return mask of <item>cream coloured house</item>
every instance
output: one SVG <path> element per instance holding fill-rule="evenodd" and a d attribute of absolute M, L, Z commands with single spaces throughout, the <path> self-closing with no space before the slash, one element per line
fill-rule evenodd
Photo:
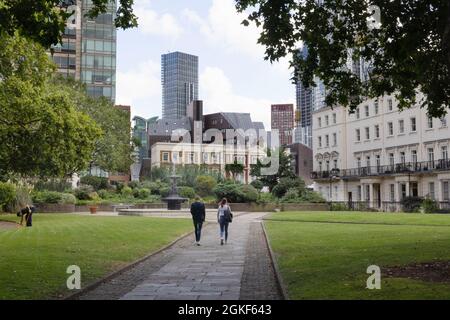
<path fill-rule="evenodd" d="M 355 113 L 349 114 L 347 110 L 341 107 L 332 108 L 322 108 L 313 112 L 313 143 L 314 171 L 311 175 L 315 182 L 315 187 L 327 200 L 349 202 L 364 202 L 374 208 L 387 211 L 396 210 L 401 199 L 407 196 L 429 197 L 441 202 L 441 206 L 450 206 L 450 162 L 448 156 L 450 145 L 449 115 L 441 119 L 431 119 L 427 116 L 426 111 L 418 106 L 400 112 L 394 97 L 386 96 L 376 99 L 371 99 L 359 105 Z"/>
<path fill-rule="evenodd" d="M 251 147 L 217 144 L 174 143 L 159 142 L 154 144 L 151 149 L 151 155 L 152 167 L 170 166 L 177 165 L 205 165 L 209 170 L 219 172 L 226 176 L 225 165 L 233 163 L 236 161 L 244 165 L 244 172 L 236 177 L 237 181 L 248 184 L 255 179 L 250 176 L 250 164 L 257 164 L 257 160 L 265 157 L 265 153 L 263 149 L 255 146 Z"/>

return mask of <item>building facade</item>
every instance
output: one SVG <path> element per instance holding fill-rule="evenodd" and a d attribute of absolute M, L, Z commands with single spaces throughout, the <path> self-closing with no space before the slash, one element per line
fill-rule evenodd
<path fill-rule="evenodd" d="M 61 75 L 79 80 L 86 84 L 88 95 L 95 97 L 105 96 L 113 102 L 115 101 L 116 53 L 116 28 L 114 22 L 116 14 L 116 2 L 112 1 L 108 2 L 106 12 L 93 19 L 86 16 L 87 12 L 92 8 L 92 0 L 73 0 L 66 3 L 70 5 L 67 10 L 76 12 L 68 20 L 62 39 L 62 43 L 52 47 L 51 51 L 53 60 L 58 67 L 58 71 Z"/>
<path fill-rule="evenodd" d="M 359 105 L 355 113 L 349 114 L 345 108 L 322 108 L 314 112 L 313 117 L 314 126 L 313 133 L 314 140 L 313 147 L 314 167 L 312 177 L 316 181 L 315 188 L 328 200 L 352 203 L 362 203 L 378 210 L 395 211 L 400 209 L 399 204 L 402 199 L 408 196 L 421 197 L 428 197 L 440 202 L 443 207 L 449 203 L 450 166 L 448 151 L 450 147 L 450 130 L 448 126 L 450 119 L 448 115 L 441 119 L 432 119 L 427 116 L 426 111 L 418 106 L 400 112 L 394 97 L 384 96 L 377 99 L 368 100 Z"/>
<path fill-rule="evenodd" d="M 161 58 L 161 71 L 162 93 L 162 112 L 163 118 L 179 119 L 185 116 L 187 107 L 193 100 L 198 100 L 199 90 L 199 79 L 198 74 L 199 60 L 197 56 L 179 52 L 172 52 L 174 53 L 163 54 Z"/>
<path fill-rule="evenodd" d="M 264 150 L 258 147 L 236 147 L 232 145 L 215 144 L 175 143 L 158 142 L 153 145 L 151 151 L 152 167 L 173 166 L 184 166 L 191 165 L 204 166 L 212 172 L 220 173 L 224 176 L 228 176 L 225 169 L 226 164 L 239 163 L 243 164 L 244 168 L 243 173 L 236 176 L 236 180 L 246 184 L 251 182 L 255 179 L 250 176 L 250 166 L 257 163 L 257 160 L 264 158 L 265 154 Z"/>
<path fill-rule="evenodd" d="M 293 104 L 280 104 L 276 105 L 271 105 L 271 126 L 272 130 L 278 130 L 279 134 L 280 145 L 286 146 L 293 143 L 294 125 L 294 108 Z"/>

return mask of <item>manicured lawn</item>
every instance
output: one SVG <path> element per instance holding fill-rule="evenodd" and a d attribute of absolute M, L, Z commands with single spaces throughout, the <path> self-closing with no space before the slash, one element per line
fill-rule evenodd
<path fill-rule="evenodd" d="M 390 278 L 383 274 L 383 267 L 389 267 L 416 263 L 438 261 L 450 261 L 450 215 L 357 213 L 342 212 L 302 213 L 289 212 L 272 214 L 265 223 L 268 231 L 271 244 L 277 257 L 283 279 L 288 289 L 290 299 L 450 299 L 450 282 L 442 283 L 434 283 L 404 278 Z M 366 272 L 369 265 L 378 265 L 381 269 L 381 290 L 366 290 L 366 281 L 369 276 Z"/>
<path fill-rule="evenodd" d="M 82 287 L 107 274 L 158 249 L 172 241 L 177 237 L 191 230 L 191 221 L 187 219 L 174 219 L 131 217 L 112 217 L 65 215 L 54 215 L 36 214 L 33 218 L 33 227 L 9 230 L 0 230 L 0 299 L 39 299 L 54 298 L 71 292 L 65 288 L 68 275 L 65 270 L 71 265 L 78 265 L 81 269 Z M 0 216 L 0 220 L 18 221 L 18 217 L 10 216 Z"/>

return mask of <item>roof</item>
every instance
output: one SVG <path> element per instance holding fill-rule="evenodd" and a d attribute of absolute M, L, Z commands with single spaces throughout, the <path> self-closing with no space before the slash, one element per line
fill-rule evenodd
<path fill-rule="evenodd" d="M 257 130 L 265 130 L 265 127 L 263 122 L 253 122 L 253 127 Z"/>
<path fill-rule="evenodd" d="M 188 117 L 184 117 L 179 119 L 164 118 L 160 119 L 153 123 L 149 123 L 148 132 L 149 136 L 171 136 L 172 132 L 178 129 L 184 129 L 190 131 L 191 129 L 191 123 Z"/>

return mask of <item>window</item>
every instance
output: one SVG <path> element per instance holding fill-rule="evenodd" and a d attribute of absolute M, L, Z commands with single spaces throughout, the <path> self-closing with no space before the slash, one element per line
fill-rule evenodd
<path fill-rule="evenodd" d="M 375 114 L 378 115 L 379 111 L 379 103 L 377 99 L 374 103 Z"/>
<path fill-rule="evenodd" d="M 174 163 L 178 163 L 178 153 L 176 152 L 175 151 L 172 155 L 172 160 Z"/>
<path fill-rule="evenodd" d="M 380 155 L 376 155 L 375 158 L 376 156 L 376 166 L 379 167 L 381 166 L 381 160 Z"/>
<path fill-rule="evenodd" d="M 411 182 L 410 185 L 410 192 L 411 192 L 410 196 L 414 197 L 418 197 L 419 196 L 418 189 L 418 183 L 416 182 Z"/>
<path fill-rule="evenodd" d="M 319 164 L 319 170 L 321 173 L 322 169 L 322 162 L 317 163 Z"/>
<path fill-rule="evenodd" d="M 395 202 L 395 184 L 390 184 L 390 200 L 391 202 Z"/>
<path fill-rule="evenodd" d="M 358 107 L 356 110 L 356 118 L 359 119 L 360 119 L 360 110 Z"/>
<path fill-rule="evenodd" d="M 318 144 L 321 149 L 322 146 L 322 138 L 320 135 L 318 138 Z"/>
<path fill-rule="evenodd" d="M 380 138 L 380 127 L 379 125 L 375 125 L 375 136 L 376 138 Z"/>
<path fill-rule="evenodd" d="M 359 185 L 357 188 L 357 200 L 360 201 L 362 200 L 362 187 Z"/>
<path fill-rule="evenodd" d="M 366 185 L 365 188 L 365 199 L 368 203 L 370 200 L 370 185 Z"/>
<path fill-rule="evenodd" d="M 357 159 L 357 168 L 361 168 L 361 159 L 359 156 Z"/>
<path fill-rule="evenodd" d="M 329 117 L 327 114 L 325 117 L 325 126 L 329 126 Z"/>
<path fill-rule="evenodd" d="M 389 99 L 388 102 L 388 111 L 392 111 L 393 109 L 393 103 L 392 99 Z"/>
<path fill-rule="evenodd" d="M 416 132 L 417 131 L 417 127 L 416 118 L 414 117 L 410 119 L 411 123 L 411 130 L 412 132 Z"/>
<path fill-rule="evenodd" d="M 369 127 L 366 127 L 365 130 L 365 139 L 368 140 L 370 139 L 370 131 Z"/>
<path fill-rule="evenodd" d="M 333 146 L 336 147 L 337 145 L 337 134 L 335 133 L 333 133 Z"/>
<path fill-rule="evenodd" d="M 447 127 L 447 121 L 445 117 L 443 117 L 440 119 L 441 123 L 441 127 Z"/>
<path fill-rule="evenodd" d="M 411 161 L 415 164 L 416 164 L 418 160 L 417 157 L 417 150 L 412 150 L 411 153 Z"/>
<path fill-rule="evenodd" d="M 329 172 L 330 170 L 330 161 L 327 160 L 326 163 L 326 171 Z"/>
<path fill-rule="evenodd" d="M 432 148 L 428 148 L 428 161 L 430 162 L 434 162 L 434 149 Z"/>
<path fill-rule="evenodd" d="M 333 162 L 333 167 L 334 169 L 338 169 L 338 161 L 336 158 Z"/>
<path fill-rule="evenodd" d="M 395 164 L 395 158 L 394 153 L 389 153 L 389 163 L 391 167 L 392 165 L 392 168 Z"/>
<path fill-rule="evenodd" d="M 403 166 L 406 162 L 406 157 L 405 152 L 400 152 L 400 161 L 402 165 L 403 163 Z"/>
<path fill-rule="evenodd" d="M 407 194 L 407 188 L 406 183 L 402 183 L 401 185 L 400 183 L 400 189 L 401 199 L 404 200 L 402 199 L 406 198 Z"/>
<path fill-rule="evenodd" d="M 368 156 L 366 158 L 366 166 L 369 167 L 371 166 L 371 158 L 372 157 Z"/>
<path fill-rule="evenodd" d="M 444 160 L 448 160 L 448 150 L 447 146 L 442 146 L 441 149 L 441 159 Z"/>
<path fill-rule="evenodd" d="M 318 127 L 322 127 L 322 120 L 320 116 L 318 119 Z"/>
<path fill-rule="evenodd" d="M 399 120 L 399 133 L 402 134 L 404 133 L 404 120 Z"/>
<path fill-rule="evenodd" d="M 329 143 L 330 143 L 329 139 L 329 135 L 326 135 L 325 137 L 325 141 L 326 147 L 329 147 Z"/>
<path fill-rule="evenodd" d="M 333 124 L 336 124 L 337 122 L 337 116 L 335 112 L 333 115 Z"/>
<path fill-rule="evenodd" d="M 363 108 L 365 108 L 365 117 L 369 117 L 370 115 L 369 110 L 369 106 L 367 105 Z"/>
<path fill-rule="evenodd" d="M 443 184 L 443 199 L 444 201 L 448 201 L 450 200 L 449 185 L 449 181 L 444 181 Z"/>
<path fill-rule="evenodd" d="M 428 189 L 429 187 L 429 192 L 428 194 L 430 198 L 434 200 L 436 199 L 435 192 L 435 183 L 433 182 L 429 182 Z"/>
<path fill-rule="evenodd" d="M 389 136 L 393 136 L 394 132 L 393 124 L 392 122 L 388 122 L 388 134 Z"/>
<path fill-rule="evenodd" d="M 203 153 L 203 163 L 206 163 L 204 164 L 208 163 L 208 157 L 209 159 L 208 153 Z"/>
<path fill-rule="evenodd" d="M 428 117 L 428 120 L 427 125 L 428 129 L 433 129 L 433 119 L 432 117 Z"/>
<path fill-rule="evenodd" d="M 169 153 L 167 152 L 163 152 L 162 155 L 162 162 L 169 162 Z"/>
<path fill-rule="evenodd" d="M 195 154 L 194 152 L 190 152 L 189 154 L 189 158 L 188 163 L 192 164 L 195 163 Z"/>
<path fill-rule="evenodd" d="M 360 129 L 356 129 L 356 141 L 359 141 L 357 142 L 361 141 L 361 138 Z"/>

